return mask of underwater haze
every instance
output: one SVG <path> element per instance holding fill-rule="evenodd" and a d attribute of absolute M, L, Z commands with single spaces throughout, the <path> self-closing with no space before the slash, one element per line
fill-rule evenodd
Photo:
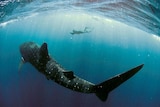
<path fill-rule="evenodd" d="M 157 0 L 107 0 L 1 0 L 0 3 L 0 107 L 92 107 L 160 107 L 160 87 L 159 83 L 160 79 L 160 32 L 160 2 Z M 98 84 L 118 74 L 125 72 L 130 69 L 144 63 L 144 67 L 135 75 L 110 93 L 106 102 L 103 102 L 98 99 L 95 94 L 87 94 L 76 92 L 61 86 L 51 80 L 47 80 L 45 76 L 37 71 L 30 63 L 26 63 L 20 67 L 21 56 L 19 49 L 20 45 L 27 41 L 31 41 L 41 45 L 45 42 L 48 44 L 48 51 L 53 58 L 66 69 L 73 71 L 75 75 L 76 75 L 95 84 Z"/>

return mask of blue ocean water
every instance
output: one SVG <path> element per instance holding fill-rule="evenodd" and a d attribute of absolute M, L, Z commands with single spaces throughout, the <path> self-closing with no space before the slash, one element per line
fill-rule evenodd
<path fill-rule="evenodd" d="M 126 0 L 117 0 L 113 1 L 107 0 L 77 0 L 72 1 L 64 0 L 44 0 L 40 1 L 16 0 L 11 0 L 5 1 L 0 1 L 0 80 L 0 107 L 70 107 L 117 107 L 160 107 L 159 97 L 160 95 L 159 89 L 160 73 L 159 74 L 160 69 L 159 65 L 160 61 L 160 56 L 159 52 L 160 44 L 160 21 L 159 2 L 155 0 L 148 0 L 140 1 L 136 0 L 132 1 Z M 64 68 L 71 70 L 80 77 L 97 84 L 106 80 L 113 76 L 126 71 L 140 64 L 144 63 L 144 68 L 133 77 L 110 93 L 107 102 L 102 102 L 93 94 L 85 94 L 72 91 L 61 86 L 50 80 L 47 80 L 45 76 L 41 74 L 29 63 L 24 64 L 19 73 L 18 69 L 21 58 L 19 50 L 19 46 L 23 43 L 28 41 L 34 41 L 40 45 L 45 41 L 48 45 L 49 53 L 55 58 L 57 62 L 61 64 Z M 72 35 L 71 32 L 74 30 L 83 31 L 86 27 L 92 32 Z"/>

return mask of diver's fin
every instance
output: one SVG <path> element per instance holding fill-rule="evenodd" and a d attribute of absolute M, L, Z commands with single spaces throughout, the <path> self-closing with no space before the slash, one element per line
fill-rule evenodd
<path fill-rule="evenodd" d="M 49 59 L 48 51 L 47 44 L 48 43 L 43 43 L 41 47 L 40 46 L 39 54 L 40 56 L 39 61 L 43 63 L 46 63 Z"/>
<path fill-rule="evenodd" d="M 95 86 L 96 90 L 96 96 L 100 98 L 102 101 L 106 101 L 108 96 L 109 92 L 113 90 L 123 83 L 124 82 L 130 78 L 140 70 L 143 66 L 143 65 L 144 64 L 140 65 L 124 73 L 117 75 L 114 77 L 106 81 Z"/>
<path fill-rule="evenodd" d="M 71 80 L 75 78 L 73 71 L 69 71 L 67 72 L 63 72 L 66 77 Z"/>
<path fill-rule="evenodd" d="M 72 33 L 71 31 L 70 34 L 74 35 L 73 31 Z"/>

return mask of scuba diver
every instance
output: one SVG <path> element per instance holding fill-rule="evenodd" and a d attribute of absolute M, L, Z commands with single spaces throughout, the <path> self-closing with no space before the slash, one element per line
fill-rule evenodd
<path fill-rule="evenodd" d="M 89 33 L 93 30 L 91 28 L 87 27 L 85 27 L 83 31 L 75 30 L 74 30 L 71 32 L 69 33 L 73 35 L 76 34 L 80 34 Z"/>

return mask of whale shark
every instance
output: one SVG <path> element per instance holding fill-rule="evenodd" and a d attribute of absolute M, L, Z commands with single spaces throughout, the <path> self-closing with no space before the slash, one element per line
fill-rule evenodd
<path fill-rule="evenodd" d="M 102 101 L 106 101 L 110 92 L 119 86 L 134 75 L 135 74 L 142 68 L 144 64 L 142 64 L 127 71 L 123 73 L 117 75 L 101 83 L 97 84 L 95 84 L 84 79 L 80 78 L 74 74 L 74 72 L 70 70 L 67 70 L 64 68 L 52 57 L 51 56 L 48 51 L 47 43 L 44 43 L 40 46 L 34 42 L 26 42 L 21 45 L 20 46 L 20 51 L 22 59 L 22 62 L 27 63 L 27 62 L 34 66 L 39 72 L 45 75 L 45 76 L 48 80 L 52 80 L 60 85 L 72 90 L 75 91 L 83 93 L 95 93 L 96 96 Z"/>

